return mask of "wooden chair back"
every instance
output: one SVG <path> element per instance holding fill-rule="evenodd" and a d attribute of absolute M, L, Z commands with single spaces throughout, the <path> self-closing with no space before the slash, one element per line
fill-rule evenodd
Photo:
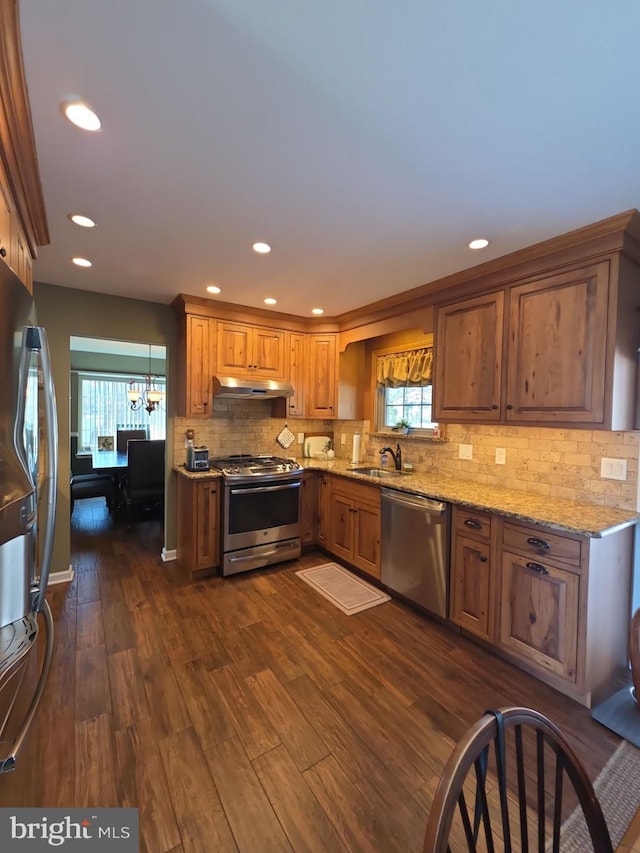
<path fill-rule="evenodd" d="M 140 429 L 136 430 L 117 430 L 116 435 L 116 452 L 123 453 L 127 452 L 129 440 L 143 440 L 147 439 L 147 433 L 145 429 Z"/>
<path fill-rule="evenodd" d="M 600 853 L 611 853 L 612 847 L 605 819 L 588 777 L 565 737 L 553 723 L 541 714 L 531 709 L 514 707 L 496 711 L 489 711 L 472 727 L 455 748 L 440 779 L 427 825 L 423 853 L 446 853 L 451 850 L 530 851 L 560 853 L 560 826 L 577 805 L 582 809 L 594 850 Z"/>

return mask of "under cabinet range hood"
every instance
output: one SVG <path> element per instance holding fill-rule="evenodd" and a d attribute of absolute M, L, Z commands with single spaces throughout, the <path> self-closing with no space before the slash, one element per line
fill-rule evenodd
<path fill-rule="evenodd" d="M 218 398 L 239 399 L 268 399 L 280 397 L 290 397 L 294 395 L 295 389 L 290 383 L 282 381 L 255 379 L 250 377 L 244 378 L 225 376 L 213 376 L 213 396 Z"/>

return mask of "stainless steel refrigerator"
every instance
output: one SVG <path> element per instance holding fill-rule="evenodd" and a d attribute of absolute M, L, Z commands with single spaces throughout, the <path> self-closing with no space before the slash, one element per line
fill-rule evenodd
<path fill-rule="evenodd" d="M 46 332 L 37 325 L 33 298 L 12 271 L 0 260 L 0 773 L 12 770 L 43 693 L 53 654 L 53 624 L 50 610 L 45 598 L 52 556 L 57 480 L 57 422 L 55 398 Z"/>

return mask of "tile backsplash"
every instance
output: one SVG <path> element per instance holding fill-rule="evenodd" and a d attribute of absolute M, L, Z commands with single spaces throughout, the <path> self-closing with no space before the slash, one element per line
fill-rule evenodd
<path fill-rule="evenodd" d="M 379 460 L 378 450 L 385 444 L 401 443 L 404 461 L 412 463 L 415 469 L 424 473 L 435 472 L 460 479 L 586 503 L 634 510 L 638 509 L 640 431 L 618 432 L 528 427 L 447 424 L 444 430 L 447 441 L 435 442 L 409 436 L 388 437 L 371 433 L 368 421 L 291 420 L 286 423 L 294 434 L 309 432 L 334 434 L 334 447 L 339 458 L 351 458 L 353 434 L 358 430 L 362 436 L 361 461 L 377 464 Z M 187 428 L 195 429 L 195 445 L 207 445 L 212 456 L 237 453 L 266 453 L 302 457 L 302 446 L 296 442 L 285 451 L 275 440 L 286 419 L 271 417 L 271 404 L 267 401 L 230 401 L 216 400 L 212 418 L 203 419 L 174 418 L 174 457 L 177 465 L 185 460 L 184 435 Z M 605 480 L 599 476 L 602 457 L 627 460 L 627 481 Z M 472 445 L 473 460 L 459 459 L 459 444 Z M 504 448 L 506 459 L 504 465 L 496 464 L 496 448 Z"/>

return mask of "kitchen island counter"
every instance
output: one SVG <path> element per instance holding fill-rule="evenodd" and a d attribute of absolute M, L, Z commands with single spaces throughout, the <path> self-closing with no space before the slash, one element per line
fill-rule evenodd
<path fill-rule="evenodd" d="M 592 538 L 599 538 L 634 524 L 640 519 L 640 514 L 634 511 L 587 504 L 473 482 L 419 472 L 405 473 L 382 479 L 353 471 L 353 467 L 366 467 L 366 462 L 356 466 L 345 460 L 298 459 L 304 469 L 324 471 L 370 483 L 378 486 L 429 497 L 480 510 L 491 511 L 527 524 L 538 524 L 561 531 Z"/>

